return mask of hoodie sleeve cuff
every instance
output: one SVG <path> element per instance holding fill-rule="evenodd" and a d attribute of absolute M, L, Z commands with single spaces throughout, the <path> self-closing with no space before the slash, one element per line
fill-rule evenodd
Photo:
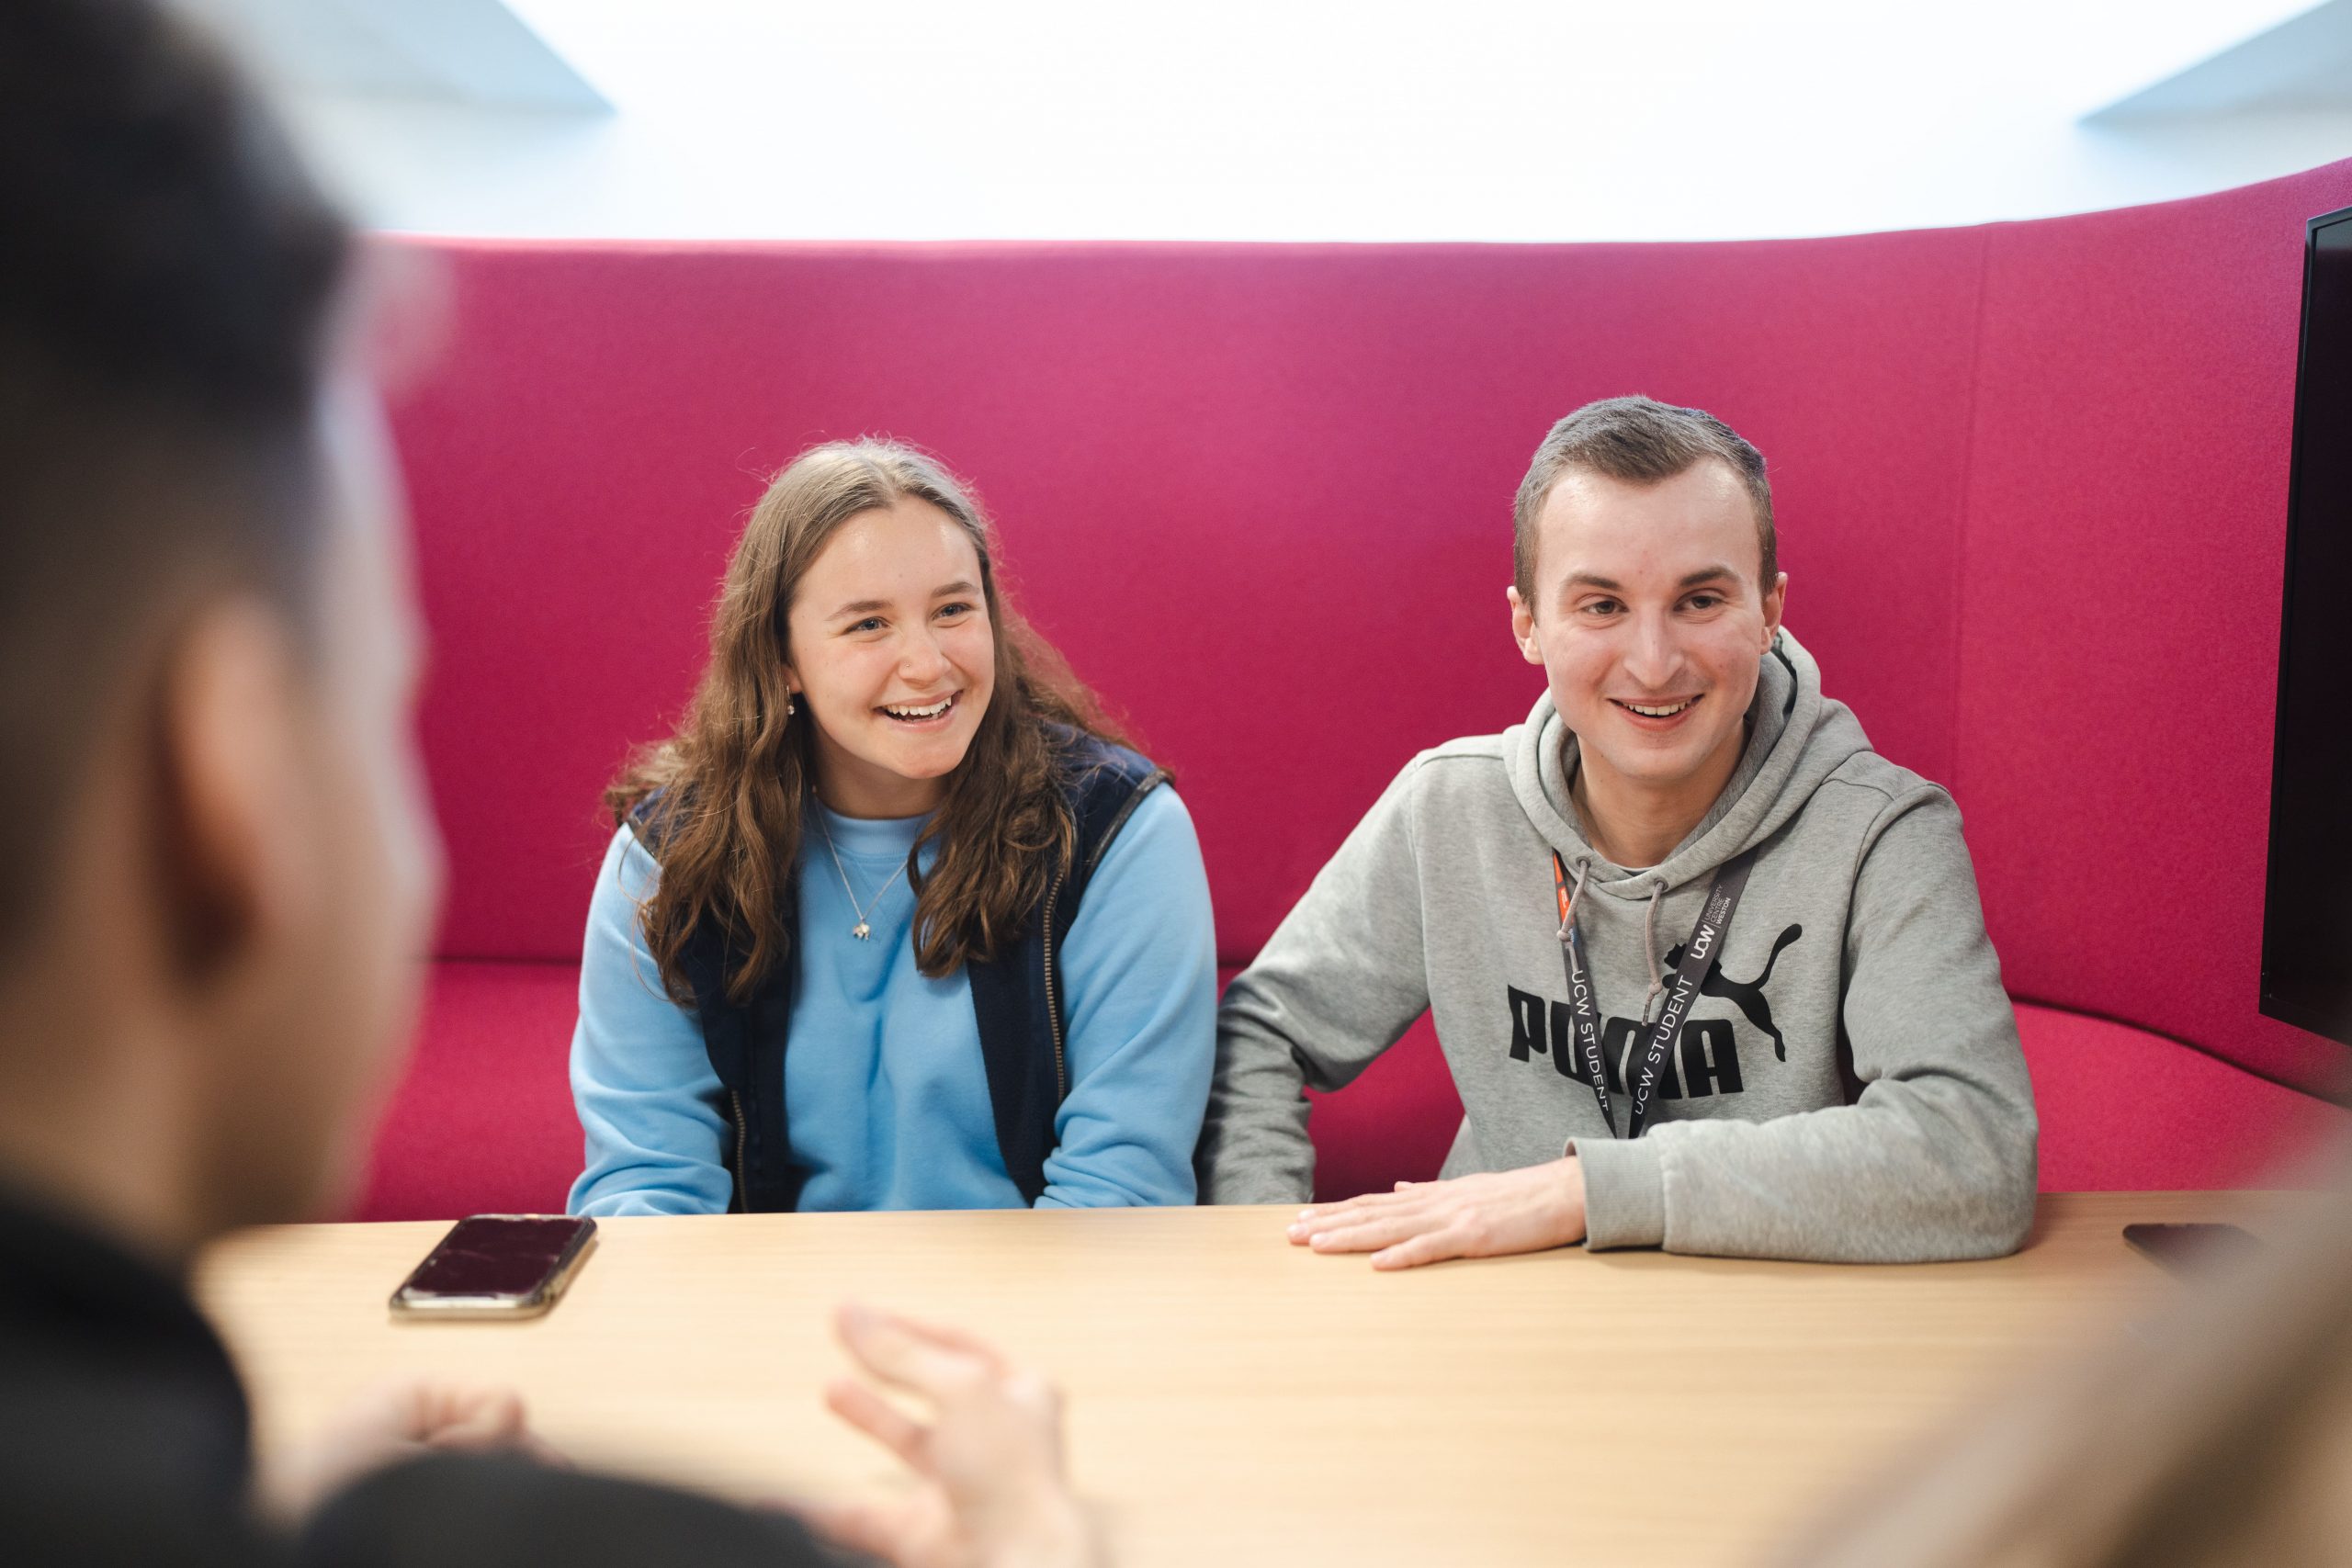
<path fill-rule="evenodd" d="M 1584 1177 L 1587 1212 L 1586 1247 L 1591 1250 L 1662 1246 L 1666 1224 L 1662 1160 L 1657 1145 L 1647 1140 L 1611 1139 L 1570 1140 L 1566 1152 L 1579 1159 Z"/>

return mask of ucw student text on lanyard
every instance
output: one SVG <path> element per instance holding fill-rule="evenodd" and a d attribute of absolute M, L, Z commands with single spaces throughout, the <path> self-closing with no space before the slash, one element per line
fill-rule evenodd
<path fill-rule="evenodd" d="M 1638 1073 L 1629 1072 L 1626 1085 L 1632 1101 L 1624 1138 L 1639 1138 L 1645 1127 L 1653 1098 L 1686 1013 L 1716 960 L 1757 852 L 1751 848 L 1723 865 L 1713 879 L 1702 911 L 1678 966 L 1664 1011 L 1650 1028 L 1638 1059 Z M 1559 931 L 1579 1062 L 1595 1096 L 1604 1124 L 1615 1136 L 1615 1122 L 1604 1066 L 1598 998 L 1585 958 L 1569 880 L 1557 851 L 1551 857 L 1561 923 Z"/>

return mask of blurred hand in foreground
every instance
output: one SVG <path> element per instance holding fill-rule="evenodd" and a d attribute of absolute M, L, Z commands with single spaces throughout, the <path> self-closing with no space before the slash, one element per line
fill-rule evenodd
<path fill-rule="evenodd" d="M 470 1388 L 411 1380 L 386 1384 L 361 1397 L 334 1418 L 314 1441 L 264 1470 L 259 1483 L 261 1507 L 283 1523 L 293 1525 L 309 1516 L 322 1500 L 376 1469 L 434 1452 L 511 1450 L 542 1462 L 562 1466 L 562 1458 L 530 1431 L 522 1399 L 511 1389 Z"/>
<path fill-rule="evenodd" d="M 851 1303 L 837 1314 L 837 1332 L 851 1356 L 875 1383 L 842 1378 L 827 1388 L 827 1404 L 835 1413 L 900 1458 L 918 1483 L 910 1495 L 889 1503 L 806 1506 L 805 1516 L 836 1540 L 902 1568 L 1101 1568 L 1091 1530 L 1065 1477 L 1060 1393 L 1039 1375 L 1009 1365 L 993 1348 L 968 1336 Z M 873 1384 L 911 1394 L 926 1408 L 927 1422 L 909 1415 Z"/>

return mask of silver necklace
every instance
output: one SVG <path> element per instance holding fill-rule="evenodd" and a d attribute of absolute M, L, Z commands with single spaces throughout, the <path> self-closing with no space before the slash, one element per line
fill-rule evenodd
<path fill-rule="evenodd" d="M 853 937 L 861 941 L 870 940 L 871 928 L 866 918 L 869 911 L 878 904 L 904 870 L 903 863 L 896 869 L 868 902 L 861 906 L 819 807 L 813 815 L 843 884 L 845 892 L 856 914 L 856 922 L 852 929 Z"/>

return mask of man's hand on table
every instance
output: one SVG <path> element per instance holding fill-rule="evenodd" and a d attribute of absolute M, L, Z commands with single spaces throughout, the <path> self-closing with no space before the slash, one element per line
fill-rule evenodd
<path fill-rule="evenodd" d="M 317 1439 L 263 1472 L 260 1501 L 266 1511 L 289 1525 L 305 1517 L 325 1498 L 376 1469 L 433 1452 L 512 1450 L 542 1462 L 562 1465 L 565 1461 L 530 1431 L 522 1400 L 513 1390 L 461 1387 L 414 1380 L 387 1384 L 360 1398 L 332 1420 Z"/>
<path fill-rule="evenodd" d="M 869 1383 L 843 1378 L 827 1389 L 827 1403 L 836 1414 L 890 1450 L 913 1472 L 919 1484 L 910 1496 L 892 1504 L 806 1506 L 809 1519 L 841 1542 L 904 1568 L 1093 1568 L 1100 1561 L 1089 1525 L 1065 1478 L 1060 1393 L 1038 1375 L 1010 1365 L 991 1348 L 970 1337 L 852 1304 L 840 1312 L 836 1329 L 854 1359 L 878 1383 L 913 1395 L 929 1408 L 929 1424 L 910 1416 Z"/>
<path fill-rule="evenodd" d="M 1579 1164 L 1573 1156 L 1534 1167 L 1424 1183 L 1400 1182 L 1391 1192 L 1368 1194 L 1337 1203 L 1310 1206 L 1287 1229 L 1289 1240 L 1324 1253 L 1371 1252 L 1374 1269 L 1402 1269 L 1450 1258 L 1487 1257 L 1544 1250 L 1581 1241 L 1586 1232 L 1585 1190 Z"/>

